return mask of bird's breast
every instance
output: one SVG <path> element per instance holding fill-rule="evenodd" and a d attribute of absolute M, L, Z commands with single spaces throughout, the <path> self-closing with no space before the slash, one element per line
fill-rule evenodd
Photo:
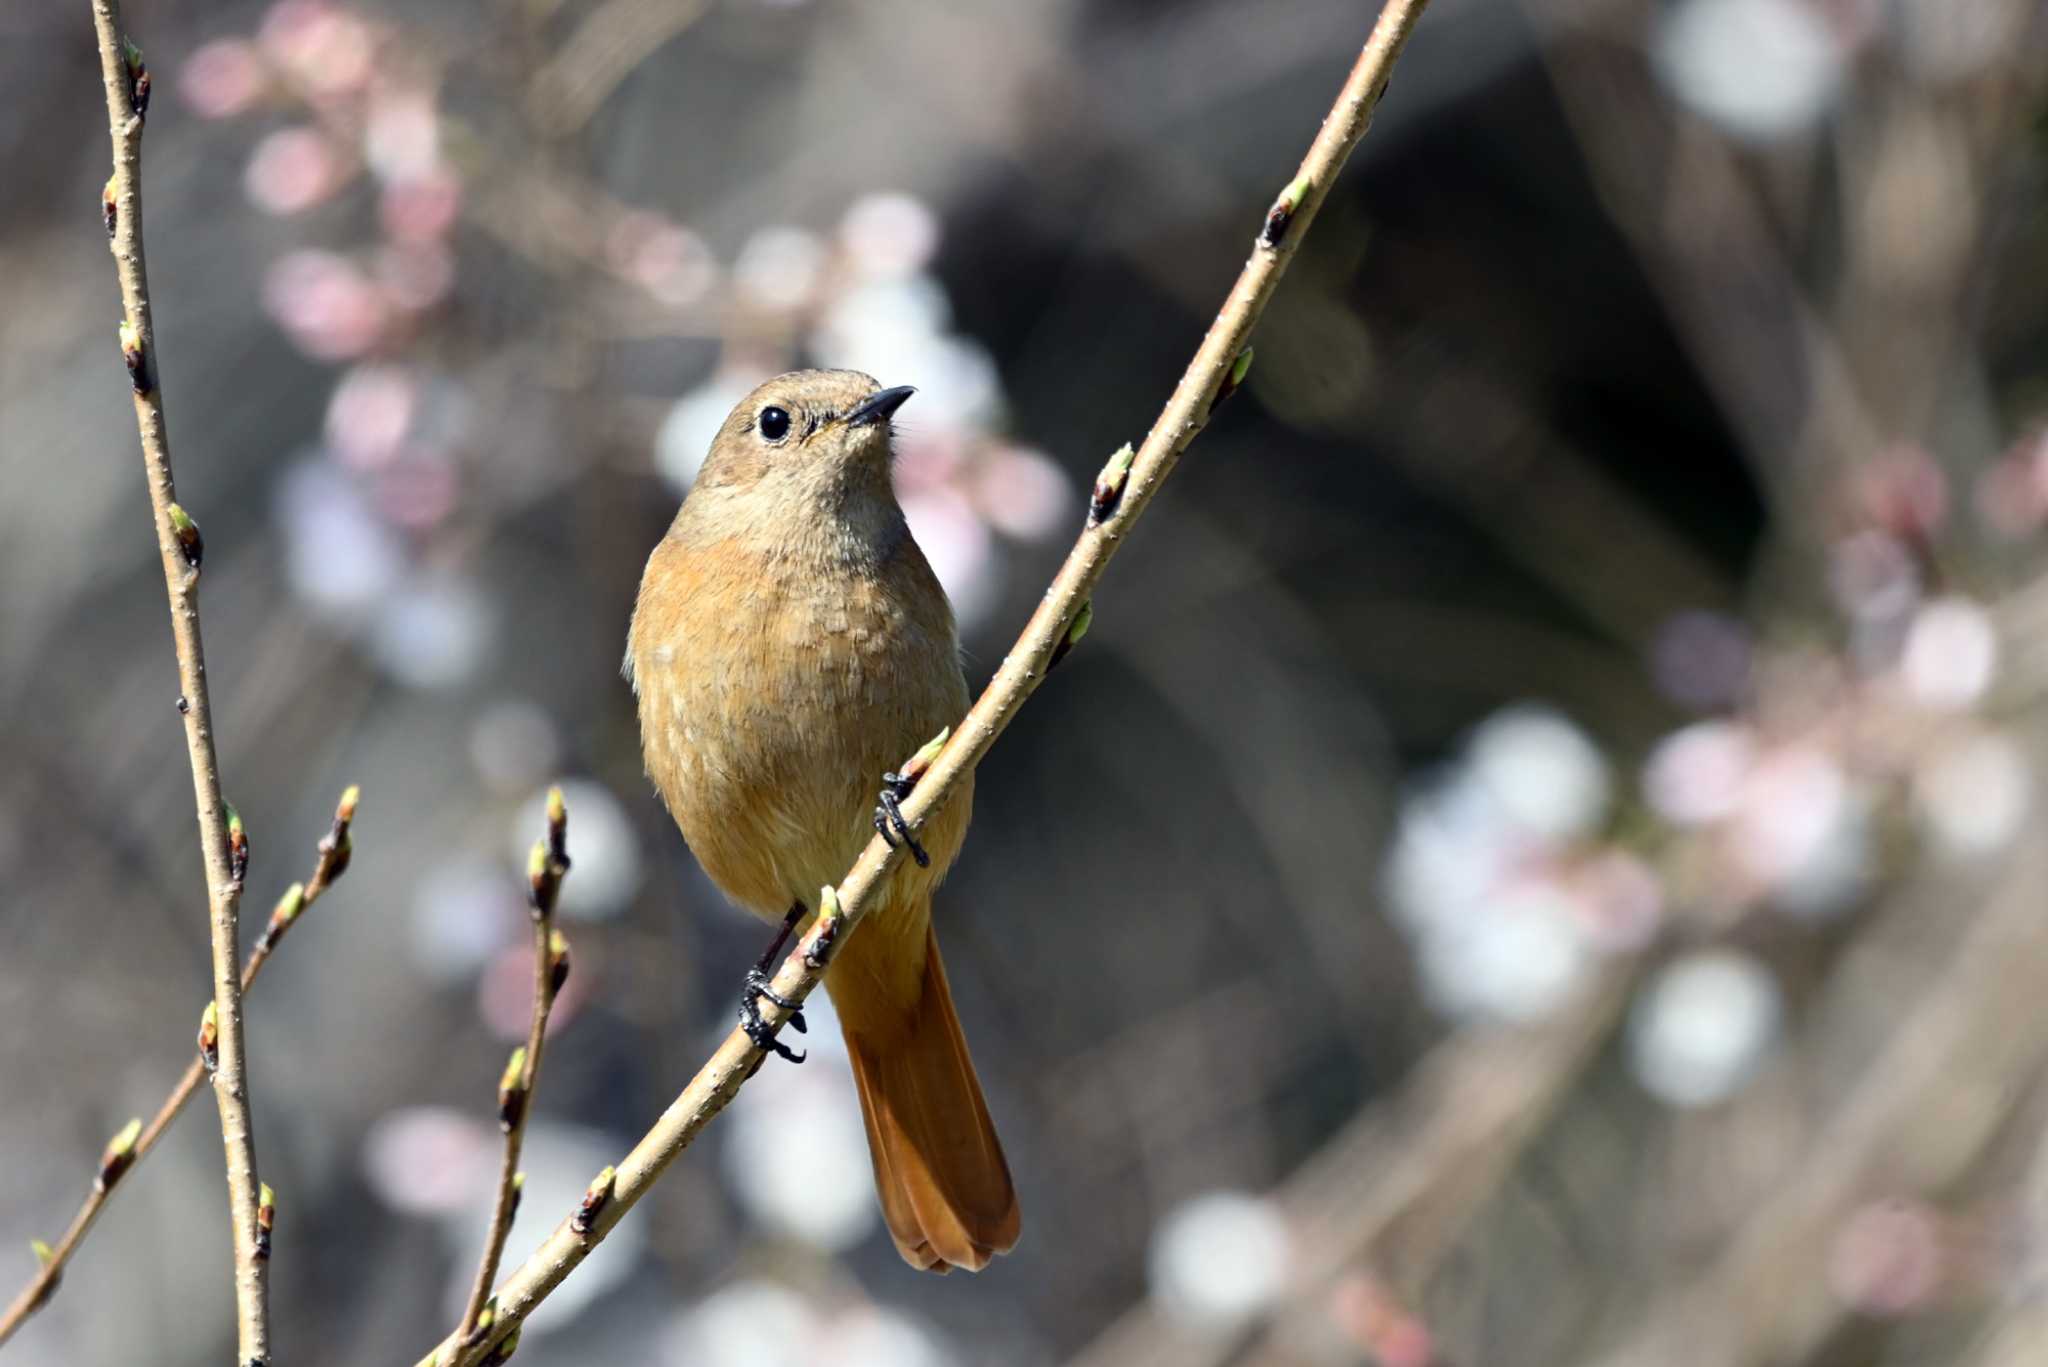
<path fill-rule="evenodd" d="M 630 643 L 647 770 L 705 870 L 736 902 L 777 918 L 796 896 L 812 901 L 821 883 L 839 879 L 873 831 L 869 819 L 881 775 L 965 711 L 966 697 L 948 608 L 920 555 L 911 574 L 889 564 L 867 573 L 845 565 L 813 565 L 731 541 L 698 546 L 670 537 L 651 557 L 637 602 Z M 942 858 L 949 861 L 960 840 L 948 830 Z M 964 837 L 965 801 L 955 821 Z M 927 837 L 937 867 L 942 851 Z"/>

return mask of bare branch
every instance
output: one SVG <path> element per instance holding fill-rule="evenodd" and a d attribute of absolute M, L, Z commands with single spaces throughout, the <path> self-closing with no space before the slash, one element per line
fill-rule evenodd
<path fill-rule="evenodd" d="M 170 606 L 184 722 L 208 887 L 215 1001 L 218 1020 L 219 1065 L 214 1076 L 225 1150 L 236 1265 L 238 1360 L 244 1364 L 268 1362 L 267 1261 L 257 1256 L 258 1182 L 246 1076 L 238 940 L 238 912 L 248 845 L 223 798 L 210 711 L 197 593 L 203 550 L 198 526 L 176 500 L 142 239 L 141 148 L 151 79 L 141 54 L 122 32 L 118 0 L 92 0 L 107 104 L 114 174 L 101 199 L 125 309 L 119 336 L 130 379 Z"/>
<path fill-rule="evenodd" d="M 351 827 L 360 791 L 352 785 L 342 796 L 329 832 L 319 842 L 314 872 L 304 884 L 293 884 L 277 902 L 265 929 L 242 965 L 240 984 L 246 994 L 285 935 L 345 872 L 352 856 Z M 0 1345 L 4 1345 L 20 1326 L 55 1293 L 67 1263 L 113 1193 L 115 1183 L 96 1180 L 55 1248 L 38 1247 L 39 1272 L 0 1314 Z M 123 1172 L 140 1162 L 155 1146 L 218 1063 L 218 1001 L 210 1001 L 202 1017 L 198 1051 L 181 1078 L 137 1136 Z"/>
<path fill-rule="evenodd" d="M 548 1017 L 557 994 L 566 981 L 569 963 L 567 942 L 552 923 L 562 880 L 570 865 L 566 847 L 567 813 L 560 787 L 550 790 L 547 807 L 548 834 L 534 845 L 529 863 L 530 907 L 532 914 L 534 976 L 532 1013 L 526 1043 L 515 1052 L 500 1085 L 499 1110 L 504 1136 L 503 1156 L 491 1222 L 473 1286 L 456 1334 L 457 1343 L 467 1343 L 477 1329 L 517 1210 L 523 1180 L 518 1165 L 540 1065 Z"/>

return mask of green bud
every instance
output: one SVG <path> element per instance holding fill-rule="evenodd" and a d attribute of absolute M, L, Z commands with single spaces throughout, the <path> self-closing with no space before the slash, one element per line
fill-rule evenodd
<path fill-rule="evenodd" d="M 900 777 L 913 783 L 924 775 L 944 748 L 950 737 L 951 729 L 949 725 L 918 750 L 904 765 L 900 771 Z"/>
<path fill-rule="evenodd" d="M 1090 526 L 1098 525 L 1112 515 L 1122 498 L 1127 480 L 1135 458 L 1135 452 L 1130 443 L 1125 443 L 1112 456 L 1099 473 L 1092 492 L 1088 522 Z"/>
<path fill-rule="evenodd" d="M 1066 632 L 1055 646 L 1047 664 L 1048 673 L 1059 665 L 1070 651 L 1083 639 L 1091 627 L 1093 615 L 1092 600 L 1085 600 L 1077 611 Z"/>
<path fill-rule="evenodd" d="M 615 1183 L 616 1169 L 608 1165 L 600 1172 L 587 1189 L 571 1219 L 571 1230 L 579 1236 L 588 1236 L 595 1221 L 611 1198 Z"/>
<path fill-rule="evenodd" d="M 1254 354 L 1253 348 L 1248 346 L 1237 355 L 1210 403 L 1208 411 L 1211 414 L 1236 392 L 1249 372 Z"/>
<path fill-rule="evenodd" d="M 528 1092 L 525 1074 L 527 1051 L 525 1045 L 514 1048 L 502 1075 L 498 1089 L 499 1115 L 502 1129 L 508 1132 L 515 1128 L 523 1115 Z"/>
<path fill-rule="evenodd" d="M 189 568 L 196 570 L 202 565 L 205 547 L 203 537 L 197 524 L 181 506 L 175 502 L 168 505 L 167 514 L 172 525 L 173 536 L 182 557 Z"/>
<path fill-rule="evenodd" d="M 96 1178 L 96 1185 L 102 1191 L 111 1188 L 134 1162 L 136 1144 L 142 1128 L 142 1120 L 138 1117 L 130 1120 L 111 1140 L 103 1153 Z"/>

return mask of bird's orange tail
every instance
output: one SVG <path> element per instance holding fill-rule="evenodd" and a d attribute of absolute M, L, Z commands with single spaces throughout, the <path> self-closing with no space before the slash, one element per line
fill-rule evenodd
<path fill-rule="evenodd" d="M 865 926 L 843 946 L 828 985 L 840 1014 L 857 1085 L 883 1214 L 901 1255 L 916 1268 L 944 1273 L 956 1266 L 978 1272 L 997 1254 L 1010 1251 L 1019 1237 L 1020 1215 L 1012 1182 L 957 1018 L 928 917 L 924 919 L 922 974 L 903 973 L 913 959 L 916 941 L 886 925 Z"/>

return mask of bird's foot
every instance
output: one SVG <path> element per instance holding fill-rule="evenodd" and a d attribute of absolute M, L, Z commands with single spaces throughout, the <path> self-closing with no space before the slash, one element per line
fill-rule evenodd
<path fill-rule="evenodd" d="M 748 970 L 739 1007 L 739 1017 L 746 1035 L 755 1045 L 793 1063 L 802 1063 L 807 1054 L 795 1051 L 777 1037 L 776 1028 L 767 1022 L 760 1011 L 756 998 L 764 999 L 792 1013 L 786 1022 L 799 1033 L 807 1032 L 807 1024 L 800 1008 L 796 1002 L 775 992 L 770 985 L 768 976 L 758 968 Z"/>
<path fill-rule="evenodd" d="M 901 802 L 911 794 L 917 781 L 915 777 L 890 772 L 883 775 L 882 785 L 873 819 L 874 827 L 892 849 L 900 839 L 920 867 L 930 867 L 930 858 L 911 831 L 901 811 Z"/>
<path fill-rule="evenodd" d="M 799 1003 L 778 993 L 772 988 L 769 967 L 807 910 L 802 902 L 793 904 L 775 938 L 761 957 L 745 976 L 738 1014 L 745 1033 L 756 1046 L 793 1063 L 801 1063 L 807 1055 L 793 1050 L 777 1038 L 776 1031 L 761 1015 L 756 999 L 764 999 L 791 1013 L 786 1022 L 800 1034 L 807 1032 L 807 1025 Z"/>

